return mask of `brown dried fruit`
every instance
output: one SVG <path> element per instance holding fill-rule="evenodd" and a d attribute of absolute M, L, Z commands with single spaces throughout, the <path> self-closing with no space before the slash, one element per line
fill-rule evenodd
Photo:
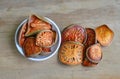
<path fill-rule="evenodd" d="M 96 43 L 97 43 L 96 37 L 96 33 L 95 33 L 94 29 L 90 28 L 86 28 L 87 38 L 87 39 L 85 43 L 85 47 L 86 49 L 90 46 Z"/>
<path fill-rule="evenodd" d="M 68 41 L 67 42 L 63 42 L 59 50 L 59 60 L 63 63 L 69 65 L 74 65 L 81 64 L 83 59 L 83 52 L 84 48 L 83 44 L 77 43 L 79 42 Z"/>
<path fill-rule="evenodd" d="M 27 28 L 27 23 L 24 23 L 20 30 L 18 40 L 20 46 L 22 47 L 26 38 L 25 39 L 25 35 Z"/>
<path fill-rule="evenodd" d="M 82 26 L 76 25 L 72 24 L 74 25 L 71 25 L 64 29 L 62 33 L 62 42 L 69 41 L 73 41 L 83 43 L 86 41 L 86 32 L 84 28 Z"/>
<path fill-rule="evenodd" d="M 31 15 L 28 21 L 28 28 L 26 33 L 25 36 L 29 36 L 33 35 L 37 33 L 41 30 L 48 30 L 52 29 L 51 24 L 41 18 L 36 16 L 37 15 Z"/>
<path fill-rule="evenodd" d="M 37 33 L 36 42 L 37 47 L 38 46 L 47 47 L 51 47 L 53 44 L 54 46 L 54 44 L 56 40 L 56 35 L 55 37 L 56 33 L 55 35 L 54 32 L 50 30 L 45 30 L 41 31 L 38 35 Z"/>
<path fill-rule="evenodd" d="M 92 66 L 99 63 L 99 62 L 102 58 L 102 52 L 100 44 L 96 43 L 98 44 L 95 44 L 89 47 L 87 50 L 85 55 L 86 55 L 84 59 L 83 64 L 85 66 Z"/>
<path fill-rule="evenodd" d="M 95 29 L 96 33 L 96 36 L 99 43 L 103 46 L 108 46 L 112 41 L 114 36 L 114 32 L 106 25 L 102 25 L 100 26 Z"/>
<path fill-rule="evenodd" d="M 35 38 L 31 37 L 30 37 L 26 39 L 24 44 L 23 47 L 23 48 L 25 52 L 25 56 L 28 57 L 33 57 L 37 56 L 41 53 L 42 49 L 41 47 L 37 46 L 36 46 L 35 42 Z"/>

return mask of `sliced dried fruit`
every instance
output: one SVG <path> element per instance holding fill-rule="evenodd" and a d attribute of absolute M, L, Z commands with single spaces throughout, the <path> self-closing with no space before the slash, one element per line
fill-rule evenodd
<path fill-rule="evenodd" d="M 96 34 L 94 30 L 95 29 L 90 28 L 86 28 L 87 38 L 86 42 L 85 43 L 85 47 L 86 49 L 90 46 L 96 43 L 97 43 L 96 38 Z"/>
<path fill-rule="evenodd" d="M 96 36 L 99 43 L 103 46 L 108 46 L 112 41 L 114 36 L 114 32 L 106 25 L 102 25 L 100 26 L 95 29 L 96 33 Z"/>
<path fill-rule="evenodd" d="M 42 47 L 42 50 L 41 55 L 49 55 L 51 52 L 51 48 L 48 48 Z"/>
<path fill-rule="evenodd" d="M 42 49 L 41 47 L 37 46 L 36 46 L 35 42 L 35 38 L 31 37 L 30 37 L 26 39 L 24 44 L 23 47 L 23 48 L 25 52 L 25 56 L 28 57 L 33 57 L 37 56 L 41 53 Z"/>
<path fill-rule="evenodd" d="M 85 29 L 81 26 L 73 24 L 69 26 L 63 30 L 62 35 L 62 42 L 69 41 L 73 41 L 83 43 L 86 41 L 86 33 Z"/>
<path fill-rule="evenodd" d="M 68 42 L 63 42 L 59 50 L 59 60 L 63 63 L 69 65 L 74 65 L 81 64 L 83 59 L 83 52 L 84 48 L 83 44 L 76 42 L 70 41 L 66 41 Z"/>
<path fill-rule="evenodd" d="M 50 30 L 45 30 L 41 31 L 38 35 L 37 33 L 36 42 L 37 47 L 38 46 L 47 47 L 52 47 L 50 46 L 54 45 L 55 42 L 57 37 L 56 38 L 56 34 L 54 34 L 54 32 Z"/>
<path fill-rule="evenodd" d="M 28 21 L 28 25 L 27 34 L 26 32 L 25 36 L 30 36 L 36 34 L 41 30 L 48 30 L 52 29 L 51 24 L 46 21 L 45 20 L 41 18 L 36 16 L 37 15 L 31 15 Z"/>
<path fill-rule="evenodd" d="M 102 58 L 102 52 L 100 44 L 96 43 L 98 44 L 95 44 L 91 46 L 87 49 L 85 59 L 84 57 L 83 65 L 88 66 L 92 66 L 99 63 L 99 62 Z"/>
<path fill-rule="evenodd" d="M 22 47 L 24 42 L 26 38 L 25 39 L 25 35 L 27 28 L 27 22 L 26 24 L 25 22 L 20 30 L 18 40 L 20 46 Z"/>

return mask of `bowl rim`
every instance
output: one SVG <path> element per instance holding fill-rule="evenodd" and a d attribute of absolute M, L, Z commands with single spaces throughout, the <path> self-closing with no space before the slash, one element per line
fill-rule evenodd
<path fill-rule="evenodd" d="M 40 59 L 41 58 L 37 58 L 29 57 L 27 58 L 24 54 L 23 49 L 19 46 L 18 41 L 18 33 L 24 23 L 28 21 L 28 19 L 23 20 L 18 26 L 15 32 L 15 37 L 14 38 L 16 47 L 18 51 L 21 55 L 29 60 L 36 61 L 42 61 L 46 60 L 50 58 L 56 54 L 61 44 L 61 32 L 59 28 L 56 23 L 52 20 L 46 17 L 41 17 L 43 18 L 48 21 L 49 21 L 49 22 L 52 26 L 53 24 L 56 29 L 58 34 L 57 40 L 58 38 L 58 42 L 57 47 L 54 52 L 53 51 L 50 55 Z"/>

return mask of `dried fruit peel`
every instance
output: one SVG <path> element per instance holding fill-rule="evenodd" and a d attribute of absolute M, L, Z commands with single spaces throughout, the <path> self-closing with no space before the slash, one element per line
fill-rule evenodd
<path fill-rule="evenodd" d="M 27 28 L 27 23 L 26 24 L 25 22 L 20 30 L 18 40 L 20 46 L 22 47 L 26 38 L 25 39 L 25 35 Z"/>
<path fill-rule="evenodd" d="M 106 46 L 110 45 L 110 44 L 112 41 L 114 36 L 114 32 L 106 25 L 102 25 L 100 26 L 95 29 L 96 33 L 96 36 L 98 41 L 102 46 Z"/>
<path fill-rule="evenodd" d="M 28 21 L 28 28 L 26 33 L 25 36 L 30 36 L 36 34 L 41 30 L 48 30 L 52 29 L 52 28 L 51 24 L 46 21 L 42 18 L 39 18 L 39 17 L 35 15 L 31 15 Z"/>

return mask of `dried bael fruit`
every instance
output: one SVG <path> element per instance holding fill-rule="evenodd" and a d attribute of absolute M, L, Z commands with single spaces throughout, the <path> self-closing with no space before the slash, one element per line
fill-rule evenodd
<path fill-rule="evenodd" d="M 49 23 L 41 17 L 42 18 L 35 16 L 37 15 L 31 15 L 28 21 L 28 28 L 26 33 L 25 36 L 29 36 L 33 35 L 37 33 L 41 30 L 48 30 L 52 29 L 51 24 Z"/>
<path fill-rule="evenodd" d="M 94 29 L 90 28 L 86 28 L 87 38 L 87 39 L 85 43 L 85 47 L 86 49 L 90 46 L 96 43 L 97 43 L 96 37 L 96 33 L 95 33 Z"/>
<path fill-rule="evenodd" d="M 24 23 L 19 33 L 18 41 L 20 46 L 22 47 L 25 40 L 25 35 L 27 28 L 27 23 Z"/>
<path fill-rule="evenodd" d="M 39 32 L 39 34 L 37 34 L 36 40 L 36 44 L 37 46 L 46 47 L 50 47 L 54 45 L 57 37 L 55 33 L 56 32 L 54 32 L 50 30 L 41 30 L 43 31 Z"/>
<path fill-rule="evenodd" d="M 81 64 L 83 59 L 83 52 L 84 48 L 83 44 L 77 42 L 71 41 L 66 41 L 68 42 L 63 42 L 59 50 L 59 54 L 58 57 L 59 55 L 59 60 L 63 63 L 69 65 L 74 65 Z"/>
<path fill-rule="evenodd" d="M 81 26 L 73 24 L 67 27 L 67 28 L 63 30 L 62 35 L 62 42 L 68 41 L 72 41 L 79 42 L 83 44 L 86 40 L 86 33 L 85 29 Z"/>
<path fill-rule="evenodd" d="M 51 52 L 51 48 L 48 48 L 42 47 L 42 50 L 41 55 L 49 55 Z"/>
<path fill-rule="evenodd" d="M 89 47 L 87 50 L 85 55 L 86 55 L 83 61 L 83 65 L 86 66 L 93 66 L 97 65 L 102 58 L 102 52 L 100 44 L 96 43 L 98 44 L 95 44 Z"/>
<path fill-rule="evenodd" d="M 25 56 L 28 57 L 33 57 L 37 56 L 41 53 L 42 49 L 41 47 L 37 46 L 36 46 L 35 42 L 35 38 L 31 37 L 30 37 L 26 39 L 24 44 L 23 47 L 23 48 L 25 52 Z"/>
<path fill-rule="evenodd" d="M 114 36 L 114 32 L 106 25 L 102 25 L 100 26 L 95 29 L 96 33 L 96 36 L 99 43 L 103 46 L 108 46 L 112 41 Z"/>

